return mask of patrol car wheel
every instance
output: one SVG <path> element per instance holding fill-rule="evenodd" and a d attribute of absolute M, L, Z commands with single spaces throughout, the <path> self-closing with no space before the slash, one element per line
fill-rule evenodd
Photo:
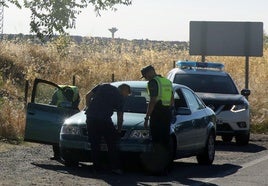
<path fill-rule="evenodd" d="M 64 165 L 67 167 L 78 167 L 79 163 L 80 162 L 71 159 L 65 158 L 63 158 L 64 162 Z"/>
<path fill-rule="evenodd" d="M 167 152 L 166 148 L 159 144 L 154 145 L 153 150 L 153 151 L 141 154 L 141 161 L 142 165 L 145 170 L 146 171 L 153 174 L 160 174 L 165 172 L 172 167 L 173 162 L 174 158 L 175 148 L 175 143 L 173 139 L 171 137 L 169 145 L 169 149 Z"/>
<path fill-rule="evenodd" d="M 176 145 L 175 138 L 174 140 L 171 136 L 169 143 L 169 153 L 168 151 L 169 155 L 168 153 L 169 162 L 167 168 L 170 169 L 172 168 L 174 159 L 175 159 L 176 155 Z"/>
<path fill-rule="evenodd" d="M 221 138 L 222 136 L 222 141 L 228 143 L 232 141 L 233 137 L 234 136 L 228 135 L 222 135 Z"/>
<path fill-rule="evenodd" d="M 237 146 L 238 145 L 247 145 L 249 142 L 250 137 L 250 133 L 246 134 L 242 134 L 238 135 L 235 136 Z"/>
<path fill-rule="evenodd" d="M 64 165 L 67 167 L 78 167 L 79 163 L 78 161 L 71 158 L 66 157 L 62 157 L 62 158 L 64 161 Z"/>
<path fill-rule="evenodd" d="M 211 165 L 213 163 L 215 155 L 215 135 L 212 133 L 211 132 L 207 140 L 206 146 L 203 152 L 204 153 L 198 154 L 196 158 L 197 158 L 198 164 L 207 165 Z"/>

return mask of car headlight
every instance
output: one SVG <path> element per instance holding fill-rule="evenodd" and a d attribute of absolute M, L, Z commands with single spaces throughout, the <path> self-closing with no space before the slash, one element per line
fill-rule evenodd
<path fill-rule="evenodd" d="M 63 125 L 61 129 L 61 132 L 59 133 L 64 134 L 69 134 L 76 135 L 80 135 L 80 130 L 78 125 Z"/>
<path fill-rule="evenodd" d="M 149 138 L 149 130 L 133 130 L 130 135 L 130 138 L 135 139 L 145 139 Z"/>
<path fill-rule="evenodd" d="M 248 105 L 244 104 L 240 104 L 238 105 L 233 105 L 231 109 L 232 112 L 240 112 L 245 110 L 248 109 Z"/>

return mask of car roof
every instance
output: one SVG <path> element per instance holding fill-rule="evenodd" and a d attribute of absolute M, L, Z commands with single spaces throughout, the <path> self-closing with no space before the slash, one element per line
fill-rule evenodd
<path fill-rule="evenodd" d="M 173 73 L 178 74 L 194 74 L 209 75 L 225 76 L 228 76 L 228 73 L 224 71 L 206 70 L 208 69 L 185 69 L 176 68 L 172 69 L 169 73 L 170 75 L 170 73 L 175 74 Z"/>
<path fill-rule="evenodd" d="M 147 86 L 148 81 L 144 81 L 140 80 L 141 81 L 135 80 L 131 81 L 119 81 L 113 82 L 110 84 L 117 87 L 122 84 L 127 84 L 131 87 L 140 88 L 146 88 Z M 190 89 L 190 88 L 184 85 L 180 84 L 172 83 L 173 84 L 173 88 L 182 88 L 182 87 Z"/>
<path fill-rule="evenodd" d="M 112 82 L 111 85 L 113 85 L 117 87 L 122 84 L 128 84 L 130 87 L 143 88 L 147 86 L 147 81 L 115 81 L 117 82 Z"/>
<path fill-rule="evenodd" d="M 229 74 L 225 71 L 224 70 L 224 64 L 217 62 L 206 62 L 188 61 L 180 61 L 180 60 L 176 62 L 176 68 L 172 69 L 169 73 L 170 74 L 194 74 L 205 75 L 224 76 L 228 76 Z"/>

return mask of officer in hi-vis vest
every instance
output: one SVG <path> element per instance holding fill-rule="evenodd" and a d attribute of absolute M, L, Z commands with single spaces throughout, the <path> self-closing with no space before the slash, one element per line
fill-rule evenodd
<path fill-rule="evenodd" d="M 50 104 L 55 105 L 59 107 L 62 107 L 76 109 L 80 109 L 78 108 L 80 101 L 80 96 L 78 90 L 79 89 L 75 86 L 65 85 L 59 85 L 60 88 L 62 88 L 61 90 L 59 89 L 56 90 L 52 98 L 52 100 Z"/>
<path fill-rule="evenodd" d="M 157 151 L 156 156 L 160 156 L 159 159 L 160 161 L 165 159 L 169 150 L 168 147 L 170 136 L 170 125 L 172 117 L 172 108 L 174 100 L 173 99 L 173 90 L 171 81 L 166 78 L 156 74 L 155 70 L 153 66 L 150 65 L 145 67 L 141 71 L 142 77 L 149 81 L 147 86 L 148 92 L 150 99 L 148 106 L 144 123 L 144 127 L 148 129 L 148 123 L 150 129 L 154 150 Z M 164 155 L 165 157 L 160 157 Z M 169 162 L 163 162 L 168 163 Z"/>
<path fill-rule="evenodd" d="M 58 107 L 62 107 L 70 109 L 74 109 L 78 111 L 79 111 L 79 108 L 78 108 L 80 101 L 80 97 L 78 89 L 76 86 L 64 85 L 60 85 L 58 86 L 62 89 L 57 89 L 53 95 L 52 100 L 50 103 L 51 105 L 55 105 Z M 60 160 L 60 153 L 59 146 L 57 145 L 51 145 L 53 146 L 53 150 L 54 156 L 49 159 L 53 160 Z"/>

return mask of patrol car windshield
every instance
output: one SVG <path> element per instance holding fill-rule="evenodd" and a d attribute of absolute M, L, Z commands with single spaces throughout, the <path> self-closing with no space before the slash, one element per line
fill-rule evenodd
<path fill-rule="evenodd" d="M 231 94 L 238 94 L 238 91 L 235 85 L 232 80 L 229 76 L 218 76 L 212 75 L 194 74 L 177 74 L 174 79 L 174 83 L 176 83 L 185 85 L 189 87 L 196 92 L 212 93 Z"/>

